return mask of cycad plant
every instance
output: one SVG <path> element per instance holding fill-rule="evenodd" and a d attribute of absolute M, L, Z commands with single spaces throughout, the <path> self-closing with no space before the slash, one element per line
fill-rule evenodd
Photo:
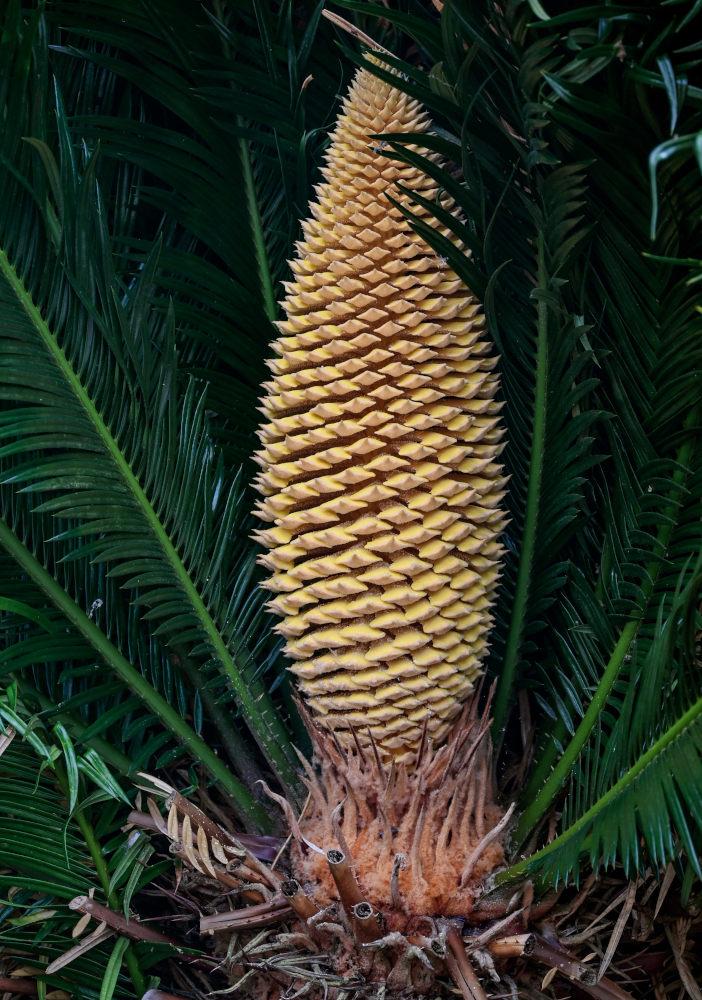
<path fill-rule="evenodd" d="M 693 961 L 702 835 L 702 700 L 699 685 L 702 399 L 702 326 L 699 307 L 702 116 L 697 2 L 542 7 L 539 3 L 338 3 L 353 32 L 332 25 L 315 2 L 107 0 L 92 4 L 4 0 L 0 28 L 0 613 L 2 617 L 0 986 L 12 995 L 111 997 L 223 994 L 346 996 L 461 992 L 465 996 L 699 997 Z M 354 92 L 379 103 L 338 146 L 328 144 L 340 103 L 359 66 Z M 267 547 L 280 629 L 268 611 L 255 529 Z M 423 889 L 457 857 L 453 891 Z M 309 707 L 291 682 L 281 628 Z M 256 522 L 257 480 L 269 525 Z M 378 265 L 347 263 L 377 250 Z"/>

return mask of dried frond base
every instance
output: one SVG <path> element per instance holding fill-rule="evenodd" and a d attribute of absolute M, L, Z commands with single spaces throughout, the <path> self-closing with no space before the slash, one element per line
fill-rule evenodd
<path fill-rule="evenodd" d="M 326 996 L 350 988 L 360 996 L 379 991 L 386 997 L 437 993 L 437 977 L 452 975 L 452 947 L 464 965 L 469 965 L 456 927 L 496 916 L 479 909 L 485 881 L 504 861 L 503 839 L 511 813 L 496 805 L 488 714 L 479 715 L 475 697 L 465 710 L 449 741 L 434 751 L 426 732 L 410 764 L 383 761 L 372 740 L 370 750 L 358 742 L 354 751 L 342 746 L 333 734 L 306 715 L 314 746 L 314 764 L 302 761 L 310 797 L 299 821 L 283 799 L 270 793 L 286 811 L 292 834 L 290 861 L 291 877 L 280 888 L 301 919 L 292 927 L 297 943 L 307 940 L 307 993 L 317 988 Z M 247 981 L 257 998 L 271 988 L 271 970 L 289 961 L 288 935 L 267 937 L 266 976 L 255 975 L 256 963 L 249 964 Z M 477 1000 L 485 996 L 480 987 L 472 996 Z M 298 989 L 305 977 L 297 970 Z"/>
<path fill-rule="evenodd" d="M 604 975 L 635 905 L 636 886 L 631 885 L 607 908 L 597 907 L 592 924 L 598 934 L 610 909 L 613 928 L 609 943 L 593 949 L 591 927 L 585 931 L 584 959 L 570 949 L 581 942 L 570 921 L 590 897 L 588 889 L 556 908 L 558 893 L 536 901 L 530 882 L 513 895 L 490 891 L 492 874 L 503 864 L 507 832 L 512 812 L 497 803 L 487 709 L 479 714 L 475 695 L 446 743 L 434 750 L 426 731 L 410 764 L 382 761 L 373 741 L 350 750 L 306 714 L 315 752 L 313 764 L 302 761 L 309 799 L 299 819 L 285 799 L 270 792 L 287 816 L 291 837 L 287 853 L 271 839 L 236 837 L 160 780 L 141 775 L 142 788 L 166 799 L 169 814 L 163 818 L 153 798 L 147 799 L 148 812 L 133 811 L 130 823 L 167 836 L 173 853 L 189 866 L 191 878 L 178 877 L 178 899 L 191 898 L 192 911 L 199 913 L 199 933 L 210 935 L 212 960 L 230 984 L 217 995 L 249 996 L 257 1000 L 290 1000 L 301 995 L 316 1000 L 402 1000 L 415 996 L 449 997 L 458 993 L 466 1000 L 516 996 L 561 999 L 566 995 L 591 997 L 595 1000 L 633 1000 L 625 975 L 624 986 Z M 693 933 L 691 920 L 665 929 L 675 949 L 677 974 L 692 981 L 687 954 Z M 148 934 L 137 921 L 131 921 L 132 936 Z M 563 994 L 573 984 L 580 992 Z"/>
<path fill-rule="evenodd" d="M 363 895 L 382 916 L 384 928 L 406 934 L 416 929 L 417 922 L 429 917 L 461 917 L 470 921 L 486 878 L 503 863 L 504 810 L 496 804 L 487 717 L 478 717 L 475 698 L 446 743 L 435 752 L 426 736 L 411 765 L 383 763 L 378 755 L 359 746 L 353 752 L 341 747 L 332 734 L 308 720 L 315 747 L 316 769 L 303 761 L 311 800 L 297 829 L 292 850 L 292 865 L 297 878 L 319 905 L 326 906 L 339 896 L 326 854 L 330 847 L 339 848 L 346 858 Z M 312 843 L 323 851 L 310 849 Z"/>

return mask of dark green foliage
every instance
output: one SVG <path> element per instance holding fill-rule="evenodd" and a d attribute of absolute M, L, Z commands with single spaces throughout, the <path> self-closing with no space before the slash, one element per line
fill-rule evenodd
<path fill-rule="evenodd" d="M 54 0 L 39 7 L 6 0 L 0 30 L 0 579 L 2 717 L 40 741 L 13 742 L 0 761 L 0 774 L 18 773 L 12 828 L 1 849 L 15 895 L 0 913 L 0 940 L 53 958 L 69 947 L 67 899 L 90 888 L 124 912 L 137 901 L 148 845 L 127 846 L 120 831 L 136 771 L 179 767 L 182 780 L 218 785 L 244 827 L 267 823 L 255 782 L 264 776 L 297 795 L 294 744 L 303 742 L 275 635 L 264 611 L 249 516 L 257 399 L 281 290 L 339 97 L 364 54 L 322 18 L 317 2 L 106 0 L 91 4 Z M 392 52 L 393 80 L 431 109 L 436 126 L 419 151 L 402 136 L 383 136 L 398 157 L 423 164 L 461 206 L 461 218 L 444 216 L 471 254 L 422 229 L 481 299 L 500 354 L 511 524 L 489 668 L 498 680 L 495 733 L 507 757 L 518 749 L 517 692 L 527 690 L 534 721 L 535 752 L 522 797 L 517 843 L 535 842 L 552 806 L 563 809 L 559 837 L 507 873 L 538 872 L 544 881 L 576 880 L 583 865 L 622 865 L 629 875 L 675 858 L 689 892 L 702 846 L 702 701 L 699 697 L 699 600 L 702 581 L 702 320 L 699 312 L 702 134 L 700 53 L 688 40 L 701 15 L 693 1 L 551 8 L 518 0 L 503 5 L 447 0 L 441 12 L 410 0 L 385 7 L 347 0 L 345 13 Z M 156 955 L 119 943 L 102 992 L 133 996 Z M 113 942 L 50 978 L 50 985 L 97 997 Z M 107 852 L 104 873 L 89 867 L 95 843 Z M 39 885 L 32 857 L 51 859 Z M 32 847 L 11 862 L 19 837 Z M 38 930 L 31 915 L 51 909 Z"/>
<path fill-rule="evenodd" d="M 107 639 L 134 662 L 140 638 L 174 660 L 189 659 L 205 680 L 215 660 L 222 680 L 211 696 L 221 699 L 225 682 L 233 691 L 263 751 L 284 780 L 294 781 L 294 764 L 285 755 L 285 735 L 256 672 L 256 662 L 249 647 L 264 599 L 256 592 L 247 600 L 235 583 L 249 577 L 250 552 L 243 552 L 241 486 L 226 471 L 210 434 L 203 393 L 192 379 L 178 379 L 173 309 L 153 309 L 160 239 L 135 273 L 117 271 L 97 177 L 98 153 L 76 155 L 57 87 L 54 112 L 57 128 L 58 160 L 44 139 L 8 142 L 6 158 L 28 151 L 43 173 L 43 193 L 30 192 L 8 171 L 5 200 L 23 208 L 3 232 L 9 256 L 2 258 L 2 307 L 6 318 L 2 366 L 3 397 L 9 403 L 2 420 L 3 481 L 8 484 L 6 522 L 16 532 L 22 518 L 24 545 L 30 552 L 49 542 L 54 575 L 106 566 L 108 583 L 99 592 L 61 582 L 69 593 L 102 601 L 101 627 Z M 197 713 L 195 692 L 185 690 L 183 670 L 175 686 L 180 714 Z M 150 683 L 166 680 L 158 654 L 142 659 L 158 672 Z M 108 592 L 116 579 L 130 598 L 127 606 Z M 27 226 L 35 232 L 38 244 L 24 250 L 21 241 Z M 18 115 L 30 100 L 18 88 L 13 97 Z M 83 635 L 89 627 L 84 618 L 72 622 Z M 261 652 L 270 659 L 271 641 Z M 24 506 L 15 506 L 18 489 Z"/>
<path fill-rule="evenodd" d="M 135 891 L 144 887 L 168 867 L 170 862 L 149 864 L 152 849 L 140 839 L 130 850 L 120 835 L 116 844 L 109 842 L 120 825 L 126 798 L 95 751 L 80 752 L 60 723 L 46 729 L 36 718 L 28 718 L 22 701 L 18 699 L 16 685 L 11 685 L 0 702 L 0 716 L 5 732 L 17 734 L 0 757 L 0 794 L 3 804 L 3 833 L 0 839 L 0 889 L 3 901 L 0 913 L 3 946 L 33 957 L 32 964 L 44 967 L 61 956 L 71 945 L 70 933 L 78 918 L 65 905 L 75 896 L 95 893 L 95 898 L 127 912 Z M 82 997 L 97 997 L 102 986 L 106 996 L 129 997 L 149 984 L 147 969 L 174 950 L 166 945 L 131 944 L 114 935 L 51 976 L 52 985 Z M 121 960 L 112 963 L 109 987 L 106 969 L 110 970 L 110 955 L 119 952 Z"/>
<path fill-rule="evenodd" d="M 50 4 L 47 17 L 63 26 L 58 72 L 75 87 L 92 84 L 89 93 L 101 88 L 98 102 L 83 96 L 74 111 L 76 131 L 91 145 L 99 141 L 116 194 L 126 191 L 123 163 L 130 164 L 129 182 L 140 185 L 138 209 L 133 204 L 116 234 L 121 251 L 140 257 L 161 232 L 163 241 L 157 280 L 162 304 L 166 294 L 178 302 L 178 337 L 182 365 L 208 383 L 208 409 L 230 465 L 242 462 L 251 452 L 259 386 L 266 373 L 264 361 L 291 248 L 311 194 L 311 155 L 319 148 L 333 114 L 338 90 L 344 88 L 341 60 L 323 40 L 331 34 L 324 21 L 320 30 L 321 4 L 301 6 L 238 3 L 216 4 L 205 10 L 189 4 L 160 6 L 133 1 L 127 4 L 94 4 L 88 26 L 81 3 Z"/>
<path fill-rule="evenodd" d="M 501 352 L 512 523 L 492 661 L 497 678 L 496 733 L 501 737 L 518 687 L 528 687 L 538 708 L 537 747 L 517 836 L 526 841 L 565 787 L 563 834 L 541 854 L 512 871 L 539 870 L 555 881 L 578 873 L 581 852 L 595 865 L 620 860 L 631 875 L 648 860 L 658 864 L 684 849 L 697 871 L 702 763 L 696 729 L 702 705 L 697 699 L 694 637 L 699 628 L 701 362 L 698 290 L 701 190 L 692 137 L 701 127 L 698 57 L 678 53 L 681 27 L 693 8 L 682 3 L 674 16 L 652 4 L 629 9 L 574 10 L 540 22 L 526 4 L 509 4 L 503 15 L 480 4 L 446 3 L 442 16 L 444 59 L 426 75 L 404 64 L 409 89 L 433 108 L 439 128 L 431 147 L 462 163 L 463 182 L 444 171 L 445 183 L 464 211 L 454 230 L 472 250 L 471 266 L 445 242 L 436 247 L 485 299 L 490 328 Z M 656 181 L 655 235 L 650 235 L 653 204 L 649 162 Z M 691 138 L 667 142 L 673 128 Z"/>

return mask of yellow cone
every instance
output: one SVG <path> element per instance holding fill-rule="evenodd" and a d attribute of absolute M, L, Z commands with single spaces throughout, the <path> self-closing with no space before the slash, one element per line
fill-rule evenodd
<path fill-rule="evenodd" d="M 277 595 L 272 601 L 299 686 L 313 712 L 347 744 L 370 731 L 383 754 L 403 758 L 415 751 L 425 726 L 435 742 L 443 738 L 471 688 L 487 646 L 491 604 L 499 572 L 505 479 L 497 459 L 502 446 L 494 355 L 479 304 L 446 263 L 411 228 L 385 194 L 410 204 L 397 182 L 431 200 L 441 195 L 436 184 L 418 169 L 390 161 L 373 133 L 428 130 L 430 121 L 420 104 L 363 70 L 358 71 L 334 131 L 321 184 L 294 261 L 284 306 L 287 317 L 273 346 L 272 379 L 264 387 L 258 486 L 264 496 L 258 515 L 272 525 L 256 534 L 270 551 L 261 560 L 273 571 L 267 586 Z M 431 214 L 411 209 L 435 227 Z"/>

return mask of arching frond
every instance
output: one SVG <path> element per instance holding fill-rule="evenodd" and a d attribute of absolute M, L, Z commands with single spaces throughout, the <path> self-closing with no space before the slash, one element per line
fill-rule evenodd
<path fill-rule="evenodd" d="M 266 2 L 219 4 L 212 9 L 158 2 L 147 7 L 137 1 L 99 4 L 88 26 L 79 3 L 49 3 L 48 18 L 62 28 L 55 72 L 78 96 L 71 123 L 74 134 L 92 145 L 99 143 L 104 161 L 101 171 L 108 182 L 116 164 L 128 163 L 134 168 L 140 208 L 116 234 L 123 252 L 140 259 L 160 232 L 165 239 L 156 281 L 161 296 L 172 296 L 179 320 L 176 335 L 184 366 L 202 381 L 217 387 L 208 393 L 208 409 L 229 464 L 237 464 L 250 455 L 259 387 L 266 375 L 264 362 L 287 265 L 311 191 L 311 155 L 323 142 L 344 73 L 341 62 L 323 39 L 331 34 L 328 24 L 320 21 L 321 3 L 309 3 L 294 16 L 288 3 L 274 10 Z M 85 99 L 85 84 L 97 75 L 101 86 L 88 88 L 98 99 Z M 312 46 L 318 33 L 322 44 Z"/>
<path fill-rule="evenodd" d="M 0 884 L 4 901 L 0 911 L 0 932 L 5 950 L 18 955 L 13 964 L 19 970 L 24 964 L 21 955 L 32 955 L 32 967 L 50 970 L 41 977 L 49 988 L 78 992 L 81 996 L 130 997 L 146 988 L 145 974 L 154 961 L 173 951 L 169 946 L 136 944 L 107 931 L 89 948 L 87 934 L 82 955 L 67 956 L 77 916 L 67 905 L 77 897 L 93 896 L 116 909 L 129 907 L 134 890 L 147 884 L 171 863 L 147 864 L 150 854 L 124 848 L 105 850 L 104 845 L 117 836 L 121 842 L 127 838 L 119 834 L 126 797 L 94 750 L 80 754 L 61 723 L 48 729 L 29 717 L 13 685 L 0 700 L 0 799 L 5 804 L 2 838 L 0 842 Z"/>
<path fill-rule="evenodd" d="M 674 33 L 688 14 L 686 5 L 662 28 L 654 15 L 594 19 L 583 9 L 534 21 L 526 4 L 499 11 L 446 3 L 442 11 L 443 59 L 426 74 L 403 63 L 408 93 L 420 92 L 439 117 L 436 138 L 429 144 L 454 164 L 428 167 L 464 210 L 454 224 L 473 251 L 470 264 L 450 263 L 484 295 L 490 326 L 500 348 L 505 411 L 511 445 L 504 455 L 511 476 L 512 544 L 493 641 L 499 686 L 496 707 L 498 728 L 503 726 L 518 684 L 527 684 L 542 711 L 538 752 L 523 797 L 520 840 L 532 834 L 568 781 L 562 848 L 548 853 L 548 875 L 556 879 L 577 870 L 580 842 L 567 831 L 588 833 L 592 863 L 624 861 L 630 871 L 642 860 L 637 837 L 646 837 L 654 860 L 671 857 L 678 838 L 689 853 L 696 821 L 686 798 L 693 782 L 669 786 L 660 822 L 670 830 L 664 851 L 650 824 L 637 827 L 636 811 L 659 767 L 656 754 L 694 702 L 693 663 L 677 654 L 660 652 L 661 621 L 677 636 L 676 595 L 692 593 L 700 544 L 699 491 L 699 322 L 689 270 L 699 232 L 699 176 L 696 166 L 661 144 L 672 120 L 691 135 L 700 124 L 699 94 L 668 87 Z M 656 243 L 650 243 L 650 155 L 658 173 Z M 620 831 L 619 848 L 603 850 L 607 821 Z M 646 776 L 621 787 L 618 782 L 644 759 Z M 417 158 L 390 134 L 385 138 L 402 158 Z M 652 691 L 674 691 L 673 704 Z M 687 614 L 687 635 L 699 625 Z M 680 74 L 697 65 L 692 55 Z M 635 698 L 643 683 L 649 697 Z"/>
<path fill-rule="evenodd" d="M 48 593 L 46 559 L 55 567 L 68 558 L 67 583 L 79 558 L 104 565 L 141 610 L 153 636 L 176 640 L 194 662 L 216 664 L 274 769 L 292 786 L 295 773 L 284 728 L 236 628 L 241 622 L 241 592 L 231 592 L 231 573 L 240 572 L 241 538 L 233 531 L 237 517 L 237 486 L 225 475 L 208 431 L 204 397 L 191 382 L 182 392 L 177 377 L 173 315 L 150 310 L 148 303 L 159 256 L 156 248 L 127 289 L 113 267 L 110 240 L 95 183 L 96 154 L 80 164 L 71 147 L 61 103 L 57 97 L 59 160 L 41 137 L 31 144 L 6 136 L 5 156 L 15 155 L 16 165 L 4 175 L 3 201 L 24 210 L 3 220 L 0 295 L 3 314 L 2 393 L 7 406 L 2 418 L 3 542 L 38 586 Z M 52 594 L 77 629 L 115 663 L 125 661 L 124 652 L 101 632 L 67 592 L 57 583 Z M 24 245 L 24 236 L 31 218 L 37 244 Z M 8 115 L 22 112 L 19 87 Z M 36 176 L 38 187 L 30 194 L 23 176 Z M 173 712 L 170 723 L 183 730 L 183 721 Z M 211 754 L 211 766 L 223 776 L 222 767 Z M 209 753 L 201 740 L 198 755 Z M 251 606 L 244 613 L 251 628 Z"/>

